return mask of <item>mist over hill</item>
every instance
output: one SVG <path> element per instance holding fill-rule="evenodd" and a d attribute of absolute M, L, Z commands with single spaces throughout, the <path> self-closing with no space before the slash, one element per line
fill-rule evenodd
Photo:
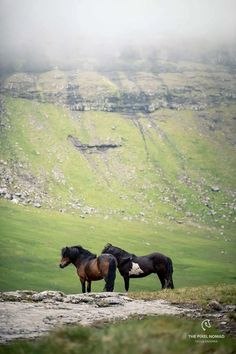
<path fill-rule="evenodd" d="M 42 71 L 49 70 L 57 66 L 62 70 L 73 69 L 86 66 L 86 62 L 96 68 L 104 66 L 118 70 L 120 61 L 140 59 L 146 61 L 161 59 L 174 61 L 179 60 L 199 61 L 205 63 L 235 65 L 236 59 L 236 32 L 235 17 L 236 7 L 234 0 L 213 0 L 193 2 L 185 0 L 178 3 L 172 0 L 144 1 L 140 0 L 114 1 L 102 0 L 98 2 L 94 0 L 70 0 L 69 4 L 66 0 L 36 1 L 24 0 L 20 2 L 13 0 L 0 0 L 0 36 L 1 72 L 26 71 Z"/>

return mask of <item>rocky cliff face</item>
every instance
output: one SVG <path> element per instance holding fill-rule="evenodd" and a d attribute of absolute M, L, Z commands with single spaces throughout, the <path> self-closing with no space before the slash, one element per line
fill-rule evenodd
<path fill-rule="evenodd" d="M 90 111 L 88 110 L 115 112 L 145 112 L 150 113 L 160 108 L 201 110 L 207 107 L 222 103 L 227 103 L 236 99 L 235 70 L 229 67 L 216 65 L 211 67 L 202 64 L 190 63 L 180 63 L 176 64 L 164 63 L 155 70 L 140 69 L 136 70 L 130 68 L 126 71 L 103 71 L 99 72 L 93 71 L 61 71 L 57 69 L 40 74 L 32 73 L 19 73 L 11 75 L 4 80 L 1 86 L 1 92 L 7 95 L 34 100 L 59 104 L 67 107 L 74 111 Z"/>

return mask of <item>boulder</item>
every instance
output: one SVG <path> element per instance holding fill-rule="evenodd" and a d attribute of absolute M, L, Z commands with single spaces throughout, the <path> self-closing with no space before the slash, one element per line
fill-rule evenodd
<path fill-rule="evenodd" d="M 208 307 L 209 307 L 214 310 L 217 311 L 221 311 L 223 310 L 223 306 L 216 300 L 212 300 L 208 303 Z"/>
<path fill-rule="evenodd" d="M 212 186 L 211 189 L 212 192 L 219 192 L 220 190 L 221 189 L 217 186 Z"/>
<path fill-rule="evenodd" d="M 42 292 L 33 294 L 32 296 L 32 300 L 37 302 L 40 301 L 49 300 L 58 301 L 62 302 L 65 296 L 66 295 L 62 292 L 58 291 L 44 291 Z"/>

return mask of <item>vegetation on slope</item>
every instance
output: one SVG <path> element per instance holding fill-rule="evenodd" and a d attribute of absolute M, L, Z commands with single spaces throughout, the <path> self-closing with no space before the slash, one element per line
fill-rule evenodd
<path fill-rule="evenodd" d="M 52 105 L 38 103 L 34 101 L 9 99 L 6 103 L 5 128 L 2 132 L 1 147 L 3 159 L 7 161 L 11 174 L 17 179 L 11 183 L 20 191 L 21 184 L 25 181 L 24 174 L 29 170 L 45 201 L 45 207 L 53 207 L 70 209 L 91 206 L 102 214 L 107 216 L 117 214 L 137 219 L 143 216 L 144 221 L 156 222 L 165 217 L 176 220 L 188 216 L 208 224 L 228 224 L 234 221 L 235 197 L 233 187 L 235 182 L 233 173 L 235 164 L 233 140 L 233 108 L 223 107 L 200 114 L 189 111 L 177 112 L 169 110 L 162 110 L 147 116 L 140 114 L 136 116 L 123 116 L 116 113 L 90 112 L 71 117 L 68 111 Z M 117 144 L 121 147 L 101 152 L 78 151 L 68 139 L 69 134 L 75 137 L 84 144 Z M 219 193 L 211 190 L 215 185 L 219 187 Z M 214 132 L 208 127 L 215 123 Z M 207 117 L 207 123 L 201 117 Z M 13 172 L 18 168 L 18 173 Z"/>

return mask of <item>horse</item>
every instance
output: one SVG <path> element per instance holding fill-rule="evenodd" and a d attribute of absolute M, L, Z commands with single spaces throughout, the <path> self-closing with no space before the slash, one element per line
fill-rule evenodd
<path fill-rule="evenodd" d="M 78 276 L 79 276 L 82 287 L 82 292 L 91 292 L 91 282 L 104 279 L 105 283 L 104 291 L 112 292 L 114 288 L 114 284 L 116 276 L 116 272 L 117 264 L 116 258 L 110 254 L 103 254 L 97 257 L 96 255 L 85 249 L 81 246 L 74 246 L 70 247 L 65 247 L 61 250 L 61 254 L 62 258 L 59 265 L 60 268 L 64 268 L 72 263 L 76 267 Z"/>
<path fill-rule="evenodd" d="M 128 291 L 129 287 L 129 278 L 138 278 L 145 277 L 152 273 L 156 273 L 162 285 L 162 289 L 169 288 L 174 289 L 174 286 L 172 278 L 173 269 L 172 260 L 168 257 L 162 254 L 156 252 L 143 256 L 137 256 L 126 251 L 118 247 L 112 246 L 109 242 L 103 249 L 102 253 L 106 253 L 111 254 L 116 258 L 118 266 L 119 271 L 124 280 L 125 290 Z"/>

